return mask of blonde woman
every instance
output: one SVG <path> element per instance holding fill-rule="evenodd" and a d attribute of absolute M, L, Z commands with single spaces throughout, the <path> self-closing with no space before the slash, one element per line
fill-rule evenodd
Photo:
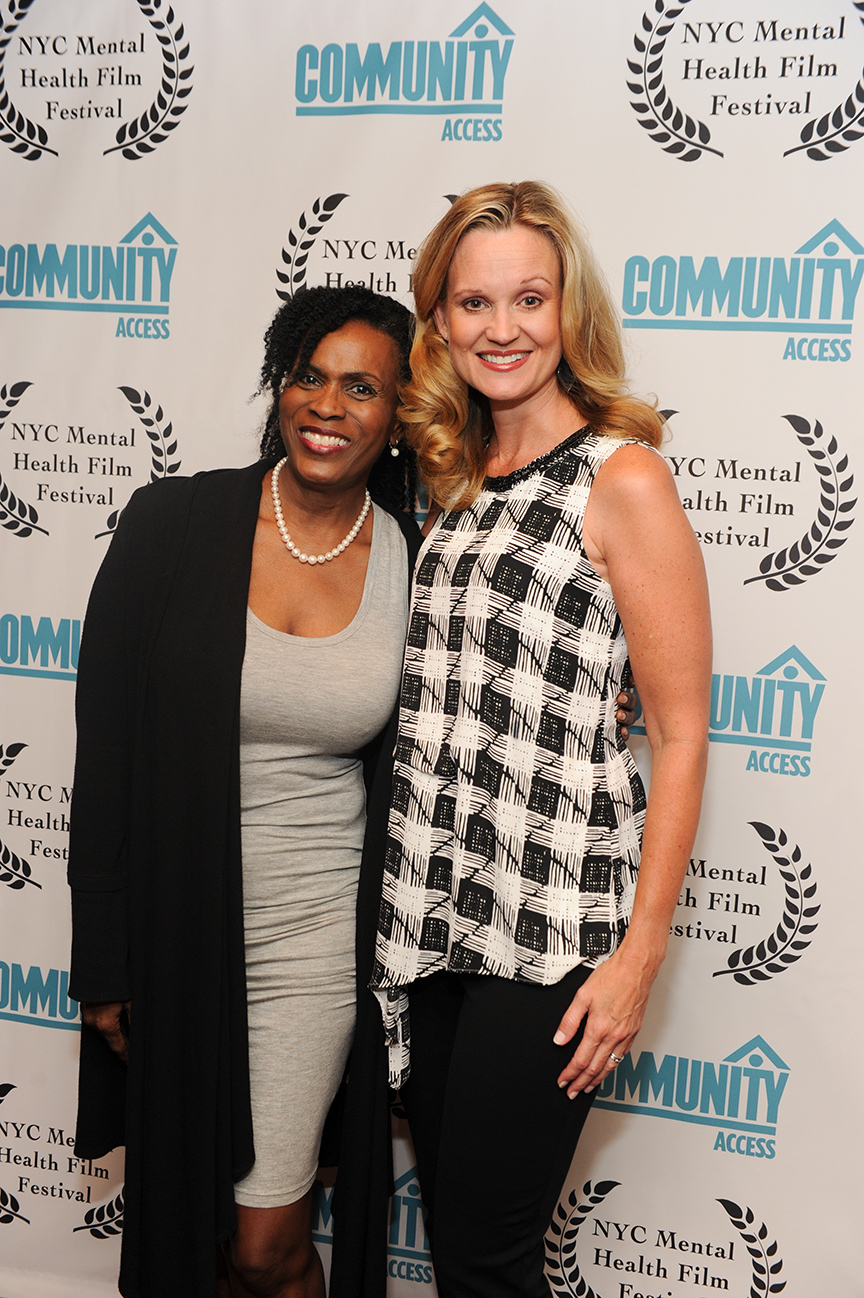
<path fill-rule="evenodd" d="M 424 242 L 413 277 L 417 325 L 403 419 L 438 512 L 419 557 L 412 599 L 372 986 L 383 1008 L 393 1085 L 401 1087 L 415 1145 L 440 1298 L 538 1298 L 549 1293 L 543 1270 L 543 1238 L 595 1089 L 629 1051 L 644 1017 L 646 1000 L 665 954 L 670 923 L 696 830 L 706 758 L 710 654 L 708 599 L 699 549 L 661 455 L 662 422 L 652 406 L 627 395 L 615 313 L 585 241 L 558 197 L 541 184 L 488 185 L 461 196 Z M 616 727 L 617 698 L 633 664 L 653 757 L 649 797 Z"/>

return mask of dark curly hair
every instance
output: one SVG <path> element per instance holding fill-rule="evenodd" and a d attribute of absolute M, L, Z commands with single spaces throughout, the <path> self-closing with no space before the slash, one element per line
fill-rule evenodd
<path fill-rule="evenodd" d="M 391 297 L 377 294 L 362 286 L 334 287 L 317 286 L 301 291 L 279 308 L 265 334 L 265 350 L 258 393 L 270 392 L 271 400 L 260 441 L 261 459 L 279 459 L 284 453 L 279 421 L 279 400 L 284 387 L 307 366 L 315 350 L 325 336 L 354 321 L 366 324 L 392 339 L 396 345 L 399 358 L 399 389 L 410 380 L 409 356 L 413 334 L 413 317 L 408 309 Z M 391 508 L 413 512 L 416 506 L 416 458 L 403 438 L 400 442 L 400 456 L 393 457 L 387 444 L 371 470 L 368 483 L 370 493 L 382 504 Z"/>

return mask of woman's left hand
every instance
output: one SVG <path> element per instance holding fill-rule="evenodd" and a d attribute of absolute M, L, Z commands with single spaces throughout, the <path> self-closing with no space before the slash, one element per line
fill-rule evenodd
<path fill-rule="evenodd" d="M 571 1060 L 558 1077 L 559 1088 L 567 1087 L 568 1097 L 572 1099 L 580 1092 L 595 1089 L 618 1064 L 612 1054 L 624 1059 L 642 1024 L 648 997 L 658 967 L 631 957 L 622 946 L 592 973 L 582 986 L 562 1018 L 554 1038 L 555 1044 L 562 1045 L 573 1038 L 583 1020 L 587 1018 L 581 1042 Z"/>

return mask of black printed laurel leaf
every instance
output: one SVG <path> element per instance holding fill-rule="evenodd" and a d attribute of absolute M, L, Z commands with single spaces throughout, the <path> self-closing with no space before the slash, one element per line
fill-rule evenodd
<path fill-rule="evenodd" d="M 178 471 L 182 462 L 177 456 L 178 440 L 173 434 L 173 423 L 169 421 L 165 426 L 161 427 L 164 414 L 161 405 L 157 403 L 155 412 L 152 416 L 143 414 L 154 405 L 150 393 L 120 384 L 119 390 L 125 397 L 143 427 L 151 445 L 151 464 L 150 481 L 154 482 Z M 114 511 L 108 517 L 105 530 L 97 534 L 96 539 L 112 534 L 116 528 L 121 511 Z"/>
<path fill-rule="evenodd" d="M 9 1083 L 0 1084 L 0 1104 L 12 1090 L 16 1088 L 15 1084 Z"/>
<path fill-rule="evenodd" d="M 338 192 L 323 199 L 319 197 L 312 203 L 311 212 L 316 224 L 310 225 L 306 212 L 301 213 L 296 224 L 306 237 L 299 240 L 293 229 L 289 229 L 286 242 L 281 251 L 281 260 L 289 269 L 288 273 L 277 271 L 278 282 L 286 286 L 285 290 L 276 288 L 277 296 L 283 301 L 290 301 L 293 296 L 306 288 L 306 264 L 309 254 L 324 223 L 332 218 L 339 206 L 348 195 Z"/>
<path fill-rule="evenodd" d="M 813 919 L 821 906 L 803 908 L 803 900 L 816 895 L 816 883 L 805 885 L 810 879 L 812 868 L 808 863 L 799 871 L 797 863 L 801 858 L 800 848 L 796 845 L 790 857 L 780 854 L 778 848 L 785 846 L 789 840 L 784 830 L 775 831 L 762 822 L 750 822 L 777 865 L 784 884 L 785 900 L 783 913 L 775 930 L 764 940 L 743 950 L 737 949 L 728 956 L 726 968 L 715 971 L 713 977 L 732 974 L 735 982 L 747 986 L 766 981 L 799 959 L 801 954 L 810 944 L 810 936 L 817 928 L 816 924 L 802 924 L 802 918 Z"/>
<path fill-rule="evenodd" d="M 663 54 L 667 38 L 683 8 L 690 0 L 679 0 L 675 6 L 667 6 L 664 0 L 655 0 L 653 17 L 648 11 L 642 15 L 642 28 L 648 36 L 647 42 L 638 35 L 634 35 L 633 42 L 638 59 L 627 58 L 628 72 L 639 79 L 625 82 L 633 98 L 630 102 L 642 127 L 663 151 L 684 162 L 698 161 L 706 151 L 722 158 L 722 153 L 709 146 L 711 136 L 709 128 L 702 121 L 696 121 L 673 104 L 663 81 Z"/>
<path fill-rule="evenodd" d="M 179 81 L 188 79 L 194 70 L 194 66 L 182 67 L 189 60 L 190 48 L 188 42 L 181 48 L 177 48 L 185 35 L 183 23 L 176 24 L 172 8 L 167 9 L 166 23 L 155 17 L 155 7 L 138 0 L 139 10 L 150 22 L 162 50 L 161 86 L 153 103 L 140 117 L 120 125 L 115 135 L 115 145 L 103 151 L 105 155 L 119 151 L 126 160 L 136 161 L 154 152 L 155 148 L 169 138 L 165 133 L 176 126 L 187 105 L 179 102 L 191 93 L 192 83 L 180 88 Z"/>
<path fill-rule="evenodd" d="M 619 1183 L 614 1181 L 597 1182 L 594 1186 L 589 1179 L 582 1187 L 581 1195 L 585 1202 L 579 1202 L 580 1197 L 576 1189 L 570 1192 L 567 1199 L 570 1211 L 566 1210 L 561 1202 L 557 1205 L 555 1216 L 566 1225 L 565 1230 L 553 1220 L 551 1232 L 545 1238 L 547 1265 L 550 1282 L 556 1294 L 570 1298 L 575 1295 L 579 1298 L 599 1298 L 581 1274 L 576 1254 L 579 1230 L 587 1217 Z"/>
<path fill-rule="evenodd" d="M 175 456 L 179 441 L 174 436 L 174 424 L 170 422 L 160 427 L 163 416 L 162 406 L 157 404 L 155 415 L 144 414 L 154 403 L 148 392 L 139 392 L 137 388 L 131 388 L 122 383 L 117 390 L 123 393 L 150 440 L 150 482 L 154 482 L 178 471 L 182 461 Z M 95 541 L 104 536 L 110 536 L 115 530 L 121 511 L 115 509 L 105 522 L 105 531 L 96 532 Z"/>
<path fill-rule="evenodd" d="M 784 152 L 785 157 L 803 150 L 812 161 L 824 161 L 844 151 L 864 134 L 864 105 L 864 77 L 861 78 L 843 103 L 818 119 L 811 119 L 799 132 L 800 143 Z M 864 15 L 858 14 L 864 23 Z"/>
<path fill-rule="evenodd" d="M 839 516 L 850 512 L 857 503 L 857 498 L 848 498 L 854 484 L 853 474 L 840 478 L 848 470 L 849 458 L 846 453 L 836 463 L 833 458 L 839 448 L 833 435 L 823 450 L 820 444 L 825 432 L 819 420 L 812 425 L 799 415 L 785 415 L 786 419 L 811 458 L 820 480 L 820 507 L 816 519 L 804 537 L 794 544 L 762 559 L 758 574 L 745 580 L 744 585 L 762 580 L 769 590 L 783 591 L 802 584 L 832 560 L 847 538 L 844 533 L 855 520 Z"/>
<path fill-rule="evenodd" d="M 37 161 L 46 153 L 58 156 L 57 151 L 49 148 L 47 131 L 29 120 L 26 116 L 14 107 L 5 88 L 5 56 L 14 32 L 33 0 L 9 0 L 6 19 L 0 18 L 0 31 L 5 35 L 0 41 L 0 141 L 8 146 L 10 150 L 27 161 Z"/>
<path fill-rule="evenodd" d="M 17 1219 L 29 1225 L 29 1220 L 20 1214 L 20 1204 L 17 1198 L 11 1193 L 0 1187 L 0 1224 L 8 1224 Z"/>
<path fill-rule="evenodd" d="M 100 1239 L 110 1238 L 122 1233 L 124 1218 L 124 1193 L 122 1189 L 116 1198 L 94 1208 L 89 1209 L 84 1215 L 83 1224 L 73 1228 L 73 1233 L 83 1230 L 87 1230 L 93 1238 Z"/>
<path fill-rule="evenodd" d="M 0 526 L 22 539 L 29 537 L 35 530 L 48 537 L 49 533 L 45 528 L 37 526 L 39 515 L 34 506 L 27 504 L 19 499 L 3 481 L 0 475 Z"/>
<path fill-rule="evenodd" d="M 755 1217 L 749 1206 L 745 1211 L 743 1217 L 740 1207 L 730 1200 L 718 1199 L 717 1201 L 726 1211 L 732 1223 L 739 1232 L 747 1248 L 748 1255 L 752 1258 L 750 1298 L 764 1298 L 765 1292 L 780 1293 L 785 1287 L 785 1282 L 781 1281 L 768 1287 L 766 1276 L 777 1275 L 782 1269 L 782 1259 L 769 1264 L 769 1259 L 776 1255 L 778 1247 L 776 1240 L 767 1245 L 763 1242 L 768 1238 L 768 1229 L 763 1221 L 754 1234 L 746 1229 L 755 1222 Z"/>
<path fill-rule="evenodd" d="M 29 883 L 41 891 L 41 884 L 32 878 L 32 867 L 26 860 L 18 856 L 6 845 L 0 842 L 0 882 L 15 891 L 23 889 Z"/>
<path fill-rule="evenodd" d="M 4 771 L 10 767 L 22 750 L 28 746 L 23 742 L 17 742 L 4 747 L 0 744 L 0 771 Z"/>

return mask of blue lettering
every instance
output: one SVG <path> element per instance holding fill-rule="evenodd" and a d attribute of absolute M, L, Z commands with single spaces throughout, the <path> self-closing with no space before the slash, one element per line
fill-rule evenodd
<path fill-rule="evenodd" d="M 383 95 L 386 88 L 390 101 L 398 100 L 400 92 L 400 76 L 402 64 L 402 42 L 391 43 L 386 61 L 383 59 L 380 42 L 368 45 L 365 58 L 361 60 L 358 44 L 348 44 L 346 48 L 344 102 L 353 102 L 355 85 L 359 98 L 365 86 L 367 103 L 374 99 L 377 85 Z"/>
<path fill-rule="evenodd" d="M 629 1053 L 615 1071 L 615 1096 L 617 1100 L 626 1100 L 628 1091 L 632 1096 L 638 1087 L 639 1095 L 639 1103 L 647 1103 L 649 1099 L 649 1090 L 666 1107 L 671 1107 L 673 1102 L 673 1091 L 675 1080 L 675 1056 L 665 1055 L 658 1069 L 653 1053 L 648 1051 L 642 1051 L 635 1065 Z"/>
<path fill-rule="evenodd" d="M 309 78 L 309 71 L 317 71 L 319 62 L 317 47 L 308 44 L 301 46 L 297 53 L 295 83 L 295 98 L 302 103 L 309 103 L 315 99 L 317 92 L 317 81 Z"/>
<path fill-rule="evenodd" d="M 100 284 L 101 249 L 96 246 L 90 247 L 82 244 L 79 248 L 79 288 L 82 297 L 87 300 L 95 299 L 99 295 Z"/>
<path fill-rule="evenodd" d="M 102 247 L 102 300 L 108 300 L 112 290 L 115 300 L 122 301 L 123 297 L 124 263 L 125 249 L 119 246 L 115 251 L 108 247 Z M 130 260 L 134 261 L 134 249 L 130 249 Z"/>
<path fill-rule="evenodd" d="M 442 100 L 449 101 L 452 97 L 453 64 L 454 42 L 446 41 L 443 55 L 441 44 L 437 42 L 429 42 L 429 57 L 427 91 L 427 98 L 431 101 L 437 101 L 437 92 L 440 86 Z"/>
<path fill-rule="evenodd" d="M 7 271 L 5 285 L 7 296 L 19 296 L 24 288 L 26 265 L 26 254 L 22 244 L 13 244 L 8 251 Z"/>
<path fill-rule="evenodd" d="M 405 41 L 403 49 L 402 74 L 402 92 L 405 98 L 411 101 L 420 100 L 424 94 L 426 83 L 427 42 L 423 41 L 417 43 L 416 62 L 415 64 L 415 43 L 411 41 Z"/>
<path fill-rule="evenodd" d="M 677 276 L 677 264 L 673 258 L 668 256 L 660 256 L 652 264 L 651 281 L 650 285 L 649 302 L 652 313 L 659 315 L 666 315 L 672 310 L 675 299 L 675 288 Z"/>
<path fill-rule="evenodd" d="M 20 638 L 18 618 L 11 614 L 7 614 L 0 617 L 0 660 L 7 664 L 17 663 L 19 655 L 19 648 Z"/>
<path fill-rule="evenodd" d="M 725 730 L 731 721 L 734 686 L 734 678 L 726 674 L 722 678 L 715 673 L 712 678 L 710 721 L 710 729 L 715 730 Z M 721 697 L 721 679 L 722 681 L 722 700 Z"/>
<path fill-rule="evenodd" d="M 639 256 L 631 256 L 625 263 L 623 297 L 622 304 L 625 314 L 632 315 L 638 315 L 643 313 L 647 304 L 647 294 L 644 290 L 637 292 L 635 285 L 649 283 L 649 264 L 647 258 Z"/>
<path fill-rule="evenodd" d="M 46 244 L 43 256 L 40 260 L 37 244 L 29 244 L 27 252 L 26 285 L 26 296 L 32 297 L 37 289 L 44 287 L 46 296 L 52 299 L 55 295 L 55 284 L 62 290 L 65 284 L 70 298 L 77 297 L 77 245 L 67 245 L 62 261 L 61 261 L 55 244 Z"/>
<path fill-rule="evenodd" d="M 798 289 L 800 266 L 800 259 L 794 258 L 790 261 L 788 270 L 784 259 L 776 257 L 773 261 L 768 317 L 778 318 L 781 300 L 785 317 L 794 319 Z"/>
<path fill-rule="evenodd" d="M 58 970 L 50 969 L 45 979 L 39 967 L 31 966 L 26 977 L 20 964 L 13 963 L 11 967 L 11 991 L 9 1001 L 10 1010 L 14 1012 L 19 1009 L 19 997 L 21 1002 L 21 1008 L 34 1015 L 38 1014 L 40 1006 L 50 1017 L 57 1017 L 58 1001 Z"/>
<path fill-rule="evenodd" d="M 68 668 L 70 661 L 70 622 L 68 618 L 60 620 L 56 632 L 49 617 L 41 617 L 35 631 L 31 618 L 25 615 L 21 619 L 20 627 L 21 633 L 20 661 L 22 666 L 28 665 L 28 654 L 32 654 L 34 663 L 38 653 L 41 667 L 49 666 L 49 652 L 56 663 L 59 657 L 61 668 Z"/>
<path fill-rule="evenodd" d="M 727 314 L 733 317 L 738 315 L 741 286 L 742 258 L 731 258 L 724 274 L 720 273 L 719 260 L 715 257 L 706 257 L 697 276 L 692 257 L 682 257 L 680 263 L 676 304 L 676 315 L 686 315 L 688 299 L 695 310 L 701 297 L 701 316 L 706 317 L 712 314 L 712 299 L 716 299 L 718 311 L 728 301 Z"/>
<path fill-rule="evenodd" d="M 742 731 L 742 722 L 746 722 L 747 730 L 752 733 L 757 732 L 762 682 L 762 678 L 757 677 L 753 679 L 751 687 L 746 677 L 738 676 L 735 681 L 735 690 L 732 729 L 738 732 Z"/>
<path fill-rule="evenodd" d="M 331 43 L 325 46 L 321 53 L 319 84 L 319 94 L 325 102 L 332 103 L 341 98 L 343 87 L 343 67 L 344 63 L 343 52 L 341 47 Z"/>

